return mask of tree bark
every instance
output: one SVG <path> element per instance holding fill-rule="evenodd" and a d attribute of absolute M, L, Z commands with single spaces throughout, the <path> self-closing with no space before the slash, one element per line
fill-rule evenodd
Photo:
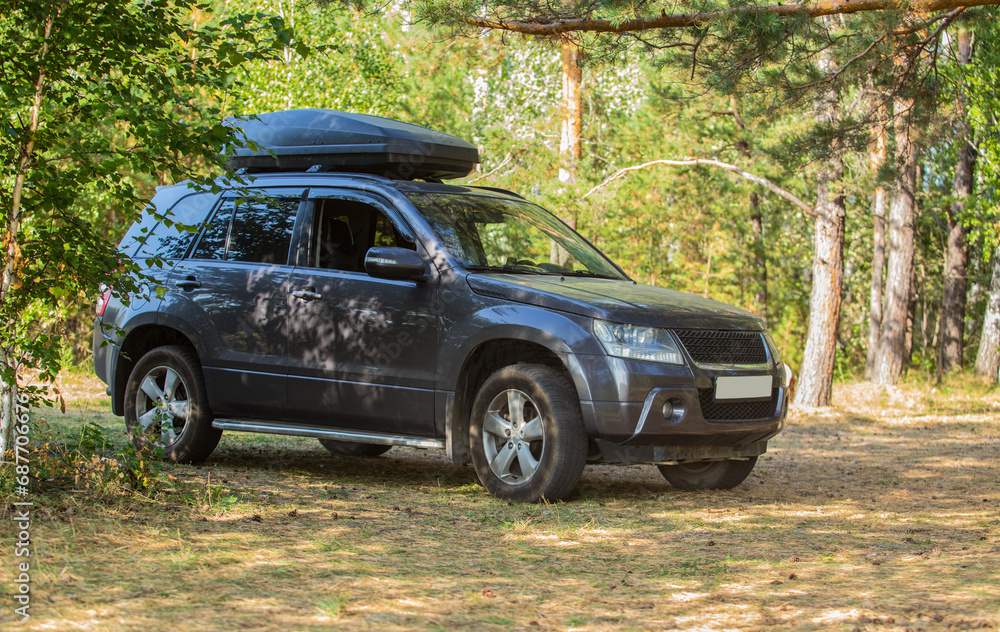
<path fill-rule="evenodd" d="M 767 322 L 768 318 L 768 275 L 766 255 L 766 248 L 764 240 L 763 221 L 758 193 L 752 192 L 750 198 L 750 217 L 753 236 L 753 255 L 756 268 L 757 291 L 754 296 L 754 306 L 758 314 Z"/>
<path fill-rule="evenodd" d="M 582 153 L 582 129 L 583 125 L 582 114 L 583 99 L 582 86 L 582 69 L 580 65 L 580 48 L 569 38 L 562 40 L 561 49 L 562 98 L 562 116 L 560 128 L 560 146 L 559 157 L 560 161 L 558 177 L 560 184 L 564 186 L 576 183 L 578 166 Z M 550 247 L 550 261 L 561 266 L 568 260 L 569 253 L 553 241 Z M 574 230 L 578 228 L 578 219 L 575 213 L 566 220 Z"/>
<path fill-rule="evenodd" d="M 830 404 L 837 344 L 837 331 L 839 323 L 843 274 L 843 249 L 846 212 L 843 191 L 843 164 L 839 147 L 833 147 L 818 176 L 813 261 L 813 276 L 807 337 L 794 404 L 809 406 L 825 406 Z M 830 89 L 820 95 L 815 102 L 815 121 L 821 125 L 833 125 L 840 116 L 839 91 Z M 820 56 L 818 67 L 827 74 L 837 71 L 828 52 Z"/>
<path fill-rule="evenodd" d="M 815 223 L 813 272 L 808 333 L 794 403 L 807 406 L 825 406 L 830 404 L 836 351 L 837 331 L 840 313 L 843 272 L 843 248 L 846 211 L 842 194 L 831 189 L 840 187 L 843 169 L 841 160 L 829 161 L 817 187 L 817 210 L 819 214 Z"/>
<path fill-rule="evenodd" d="M 568 17 L 552 12 L 544 12 L 522 19 L 508 19 L 503 17 L 465 16 L 458 19 L 473 27 L 510 31 L 535 36 L 553 36 L 576 32 L 615 33 L 639 32 L 650 30 L 680 28 L 702 28 L 705 23 L 741 14 L 766 15 L 792 19 L 813 18 L 832 15 L 874 11 L 897 10 L 901 6 L 893 0 L 822 0 L 818 2 L 795 4 L 784 4 L 731 8 L 699 13 L 650 15 L 626 19 L 607 19 L 587 17 Z M 914 0 L 907 8 L 911 13 L 920 14 L 977 6 L 994 6 L 1000 4 L 1000 0 Z"/>
<path fill-rule="evenodd" d="M 886 212 L 886 190 L 881 184 L 877 184 L 874 191 L 872 204 L 873 226 L 873 246 L 869 311 L 869 326 L 865 373 L 865 378 L 870 380 L 873 374 L 882 320 L 885 266 Z M 871 155 L 871 170 L 877 177 L 886 156 L 886 131 L 884 125 L 879 124 L 875 137 L 875 143 Z"/>
<path fill-rule="evenodd" d="M 580 62 L 580 49 L 572 40 L 566 39 L 562 41 L 561 50 L 563 116 L 561 124 L 560 145 L 561 164 L 559 171 L 559 182 L 565 184 L 570 184 L 576 181 L 578 163 L 582 155 L 582 73 Z"/>
<path fill-rule="evenodd" d="M 1000 327 L 1000 245 L 998 245 L 993 256 L 993 267 L 992 278 L 975 367 L 975 375 L 986 379 L 992 383 L 997 383 L 1000 378 Z"/>
<path fill-rule="evenodd" d="M 0 463 L 5 462 L 7 451 L 13 448 L 13 428 L 16 422 L 18 393 L 18 387 L 15 373 L 14 379 L 9 382 L 0 378 L 0 412 L 3 422 L 3 431 L 0 437 Z M 0 362 L 7 366 L 7 357 L 0 357 Z M 0 356 L 7 356 L 4 352 Z M 17 460 L 12 458 L 12 462 Z"/>
<path fill-rule="evenodd" d="M 757 280 L 753 303 L 755 312 L 767 322 L 767 271 L 766 248 L 764 241 L 763 222 L 759 194 L 755 191 L 749 195 L 751 229 L 753 237 L 752 253 L 755 266 L 755 276 Z M 734 122 L 742 137 L 737 143 L 740 152 L 749 164 L 752 160 L 751 135 L 740 113 L 740 103 L 735 95 L 731 99 L 731 105 Z"/>
<path fill-rule="evenodd" d="M 948 211 L 948 233 L 945 260 L 939 354 L 937 372 L 939 381 L 943 375 L 963 368 L 964 328 L 967 288 L 968 247 L 967 242 L 967 229 L 964 216 L 967 198 L 973 193 L 975 163 L 977 151 L 971 136 L 966 113 L 964 94 L 956 101 L 955 128 L 961 145 L 953 183 L 953 201 Z M 958 34 L 958 64 L 968 64 L 972 54 L 971 33 L 963 28 Z"/>
<path fill-rule="evenodd" d="M 914 259 L 914 228 L 917 150 L 914 140 L 915 132 L 908 123 L 908 115 L 913 105 L 912 101 L 899 99 L 896 104 L 895 120 L 896 154 L 898 173 L 893 186 L 888 223 L 888 258 L 885 293 L 885 303 L 873 376 L 873 383 L 884 386 L 897 383 L 902 374 L 905 361 L 906 337 Z"/>

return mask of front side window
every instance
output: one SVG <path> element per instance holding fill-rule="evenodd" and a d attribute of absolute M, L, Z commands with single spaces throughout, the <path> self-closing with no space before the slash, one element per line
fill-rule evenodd
<path fill-rule="evenodd" d="M 344 197 L 316 197 L 315 202 L 312 248 L 309 264 L 313 267 L 352 272 L 363 272 L 365 255 L 370 248 L 376 246 L 391 246 L 415 249 L 415 244 L 404 236 L 382 210 L 366 201 Z"/>
<path fill-rule="evenodd" d="M 606 257 L 567 226 L 539 206 L 524 201 L 473 194 L 416 193 L 409 196 L 410 201 L 423 213 L 446 246 L 465 268 L 474 271 L 494 271 L 516 273 L 589 276 L 624 280 L 623 275 Z"/>

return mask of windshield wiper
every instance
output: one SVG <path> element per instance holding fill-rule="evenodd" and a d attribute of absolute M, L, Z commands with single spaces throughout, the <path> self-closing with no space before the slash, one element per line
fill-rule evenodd
<path fill-rule="evenodd" d="M 559 273 L 544 271 L 529 266 L 515 265 L 502 265 L 498 266 L 484 265 L 466 265 L 466 270 L 473 272 L 494 272 L 520 274 L 549 275 L 558 275 Z"/>
<path fill-rule="evenodd" d="M 565 276 L 574 276 L 606 279 L 619 280 L 618 278 L 609 275 L 591 272 L 587 270 L 574 270 L 576 271 L 568 272 L 564 273 Z"/>

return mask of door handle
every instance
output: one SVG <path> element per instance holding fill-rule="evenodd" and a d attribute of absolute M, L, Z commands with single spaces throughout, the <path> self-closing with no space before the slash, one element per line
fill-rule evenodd
<path fill-rule="evenodd" d="M 194 276 L 188 276 L 188 277 L 175 283 L 175 286 L 181 288 L 186 291 L 189 291 L 202 286 L 201 282 L 197 281 Z"/>
<path fill-rule="evenodd" d="M 322 298 L 322 295 L 313 291 L 304 290 L 292 291 L 292 296 L 299 299 L 303 300 L 308 301 L 318 300 Z"/>

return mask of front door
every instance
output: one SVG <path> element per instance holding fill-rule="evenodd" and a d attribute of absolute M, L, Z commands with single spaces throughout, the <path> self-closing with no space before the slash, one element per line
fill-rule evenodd
<path fill-rule="evenodd" d="M 405 236 L 409 232 L 388 203 L 359 193 L 313 189 L 309 195 L 309 246 L 288 280 L 291 299 L 288 332 L 290 364 L 288 378 L 288 408 L 292 419 L 338 427 L 425 436 L 434 435 L 434 391 L 438 337 L 437 286 L 415 281 L 395 281 L 369 277 L 364 270 L 364 256 L 371 246 L 401 246 L 416 250 L 421 247 Z"/>

